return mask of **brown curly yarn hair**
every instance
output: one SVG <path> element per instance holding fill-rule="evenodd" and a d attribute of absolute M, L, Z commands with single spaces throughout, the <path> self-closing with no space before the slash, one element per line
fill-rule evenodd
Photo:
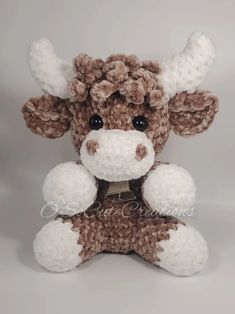
<path fill-rule="evenodd" d="M 89 97 L 96 102 L 103 103 L 111 96 L 116 93 L 125 97 L 128 103 L 142 104 L 146 99 L 151 106 L 160 107 L 164 104 L 164 93 L 161 85 L 156 76 L 160 71 L 160 67 L 157 62 L 147 61 L 142 62 L 134 55 L 127 56 L 123 54 L 112 55 L 105 61 L 98 59 L 93 59 L 87 55 L 81 54 L 73 60 L 73 66 L 77 76 L 69 83 L 68 89 L 73 101 L 84 102 Z"/>

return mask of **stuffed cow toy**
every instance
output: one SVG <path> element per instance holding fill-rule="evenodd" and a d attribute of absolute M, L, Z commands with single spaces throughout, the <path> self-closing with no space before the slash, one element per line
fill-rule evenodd
<path fill-rule="evenodd" d="M 209 92 L 197 89 L 214 63 L 215 54 L 212 42 L 202 33 L 196 32 L 191 35 L 183 51 L 174 55 L 161 64 L 155 61 L 141 61 L 135 55 L 113 54 L 105 60 L 93 58 L 85 54 L 80 54 L 69 64 L 56 56 L 52 45 L 46 38 L 33 42 L 29 51 L 29 63 L 32 74 L 43 90 L 44 95 L 29 99 L 24 105 L 22 111 L 27 126 L 35 133 L 48 138 L 58 138 L 70 131 L 73 144 L 79 156 L 77 161 L 70 161 L 58 165 L 49 172 L 44 181 L 43 194 L 46 203 L 55 213 L 55 219 L 47 222 L 37 234 L 33 246 L 36 259 L 45 269 L 56 272 L 63 272 L 71 270 L 101 252 L 129 253 L 134 252 L 147 261 L 175 275 L 188 276 L 200 271 L 207 261 L 208 253 L 206 242 L 197 230 L 179 219 L 180 213 L 190 211 L 194 206 L 196 190 L 194 180 L 186 170 L 174 164 L 158 161 L 158 154 L 162 151 L 171 130 L 178 135 L 186 137 L 200 133 L 210 126 L 218 109 L 218 99 Z"/>

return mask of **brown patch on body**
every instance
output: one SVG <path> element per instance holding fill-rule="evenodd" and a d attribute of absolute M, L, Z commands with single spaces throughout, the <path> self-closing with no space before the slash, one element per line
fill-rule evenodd
<path fill-rule="evenodd" d="M 179 222 L 176 218 L 156 215 L 154 217 L 143 216 L 148 214 L 149 209 L 143 204 L 141 204 L 141 216 L 138 210 L 138 206 L 136 202 L 119 203 L 107 197 L 102 203 L 102 207 L 97 210 L 91 209 L 84 214 L 77 215 L 69 218 L 64 218 L 64 222 L 68 221 L 72 222 L 74 231 L 79 231 L 80 235 L 78 243 L 84 247 L 80 255 L 84 262 L 100 252 L 105 251 L 120 253 L 126 253 L 134 251 L 144 259 L 152 263 L 160 260 L 156 254 L 162 250 L 160 241 L 169 239 L 169 230 L 172 229 L 176 230 Z M 94 207 L 99 205 L 95 204 Z"/>
<path fill-rule="evenodd" d="M 80 233 L 78 244 L 82 245 L 83 249 L 79 254 L 81 257 L 83 262 L 90 259 L 98 253 L 103 251 L 103 245 L 105 238 L 104 239 L 103 227 L 102 223 L 98 220 L 96 216 L 92 217 L 93 216 L 88 214 L 77 215 L 69 218 L 65 218 L 63 222 L 70 221 L 73 225 L 72 230 L 77 231 Z"/>
<path fill-rule="evenodd" d="M 64 222 L 68 221 L 72 223 L 74 231 L 78 231 L 80 235 L 78 243 L 84 247 L 80 254 L 84 262 L 99 253 L 105 251 L 120 253 L 127 253 L 133 251 L 149 262 L 153 263 L 160 260 L 156 254 L 162 250 L 160 241 L 169 239 L 169 230 L 173 229 L 176 230 L 177 226 L 181 222 L 176 218 L 168 216 L 160 216 L 150 210 L 140 197 L 141 180 L 134 180 L 130 182 L 130 187 L 137 196 L 137 200 L 120 202 L 115 198 L 109 196 L 103 197 L 109 185 L 106 181 L 100 180 L 97 200 L 85 213 L 79 214 L 72 217 L 63 217 Z"/>

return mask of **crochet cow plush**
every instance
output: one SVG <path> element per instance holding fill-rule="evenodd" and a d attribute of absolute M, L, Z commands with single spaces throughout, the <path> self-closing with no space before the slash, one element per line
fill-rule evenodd
<path fill-rule="evenodd" d="M 208 256 L 206 242 L 196 229 L 177 218 L 180 213 L 193 209 L 195 198 L 195 184 L 189 173 L 184 169 L 176 165 L 157 161 L 158 154 L 163 148 L 171 130 L 182 136 L 195 135 L 207 129 L 211 124 L 218 109 L 218 99 L 208 92 L 197 89 L 213 64 L 215 53 L 211 41 L 201 33 L 193 33 L 183 51 L 174 55 L 162 64 L 152 61 L 142 61 L 133 55 L 118 54 L 109 56 L 106 60 L 92 58 L 84 54 L 79 54 L 71 64 L 63 61 L 56 56 L 53 47 L 49 41 L 45 39 L 34 42 L 29 51 L 29 63 L 33 75 L 40 85 L 45 95 L 28 99 L 22 110 L 27 126 L 35 133 L 48 138 L 57 138 L 70 131 L 74 146 L 79 156 L 78 161 L 71 161 L 60 164 L 50 171 L 45 180 L 43 188 L 44 199 L 55 213 L 55 219 L 47 223 L 38 233 L 34 241 L 34 251 L 37 261 L 49 271 L 62 272 L 70 270 L 99 253 L 104 251 L 124 253 L 133 252 L 150 262 L 176 275 L 191 275 L 201 270 L 205 264 Z"/>

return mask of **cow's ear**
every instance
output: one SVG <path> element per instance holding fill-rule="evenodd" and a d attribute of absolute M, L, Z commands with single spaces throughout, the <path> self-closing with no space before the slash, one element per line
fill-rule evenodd
<path fill-rule="evenodd" d="M 63 136 L 65 132 L 69 130 L 70 126 L 70 123 L 72 119 L 72 115 L 68 109 L 69 105 L 69 100 L 64 100 L 57 97 L 52 96 L 48 95 L 44 95 L 40 97 L 34 97 L 28 100 L 23 106 L 22 111 L 27 126 L 35 133 L 48 138 L 55 138 Z"/>
<path fill-rule="evenodd" d="M 171 129 L 177 134 L 183 136 L 189 136 L 197 134 L 202 132 L 207 129 L 213 121 L 215 115 L 218 110 L 218 98 L 205 91 L 197 91 L 193 93 L 184 92 L 176 94 L 176 95 L 170 99 L 169 103 L 170 121 Z"/>

